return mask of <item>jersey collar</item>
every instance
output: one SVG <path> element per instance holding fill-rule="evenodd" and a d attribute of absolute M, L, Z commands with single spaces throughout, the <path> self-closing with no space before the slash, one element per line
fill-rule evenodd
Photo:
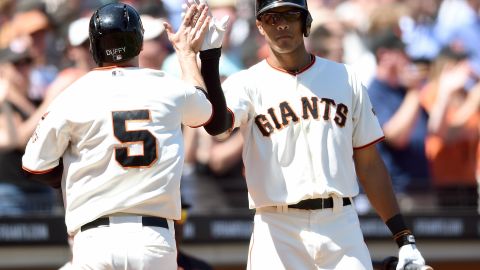
<path fill-rule="evenodd" d="M 282 72 L 287 73 L 291 75 L 297 75 L 307 70 L 314 65 L 316 61 L 316 57 L 314 55 L 310 54 L 311 61 L 309 64 L 302 68 L 298 70 L 292 71 L 286 70 L 282 68 L 273 66 L 267 61 L 266 61 L 268 65 L 270 65 L 272 68 Z"/>

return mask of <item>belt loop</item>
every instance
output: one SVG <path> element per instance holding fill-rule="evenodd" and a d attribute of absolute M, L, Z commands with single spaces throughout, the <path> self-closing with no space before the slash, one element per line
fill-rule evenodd
<path fill-rule="evenodd" d="M 288 211 L 288 205 L 277 205 L 276 208 L 278 213 L 287 213 Z"/>
<path fill-rule="evenodd" d="M 331 194 L 331 196 L 333 200 L 333 213 L 338 213 L 342 210 L 343 206 L 343 199 L 335 194 Z"/>

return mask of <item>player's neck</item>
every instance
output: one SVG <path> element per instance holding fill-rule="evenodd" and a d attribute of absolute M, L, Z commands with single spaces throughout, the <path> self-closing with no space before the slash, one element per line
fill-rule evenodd
<path fill-rule="evenodd" d="M 138 56 L 127 61 L 114 63 L 102 63 L 102 66 L 100 66 L 104 68 L 107 67 L 138 67 L 139 65 L 139 63 Z"/>
<path fill-rule="evenodd" d="M 290 73 L 297 73 L 302 70 L 303 70 L 311 64 L 313 60 L 312 55 L 307 52 L 308 51 L 303 50 L 303 51 L 296 53 L 290 53 L 286 54 L 282 53 L 276 53 L 271 51 L 269 56 L 266 61 L 272 66 L 279 69 L 287 71 Z"/>

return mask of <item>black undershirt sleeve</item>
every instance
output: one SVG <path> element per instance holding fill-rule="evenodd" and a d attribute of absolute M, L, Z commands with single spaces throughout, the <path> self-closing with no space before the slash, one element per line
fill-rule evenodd
<path fill-rule="evenodd" d="M 60 161 L 59 165 L 54 168 L 48 172 L 43 174 L 38 174 L 32 173 L 26 170 L 24 170 L 24 174 L 27 179 L 39 182 L 50 186 L 54 188 L 61 188 L 61 183 L 63 171 L 63 161 L 61 158 Z"/>
<path fill-rule="evenodd" d="M 200 52 L 201 66 L 201 71 L 208 93 L 208 98 L 212 104 L 213 108 L 213 115 L 209 123 L 204 126 L 205 129 L 210 135 L 215 136 L 223 133 L 232 127 L 232 115 L 227 109 L 225 97 L 221 85 L 219 73 L 219 61 L 221 54 L 221 48 L 217 48 L 215 49 L 206 50 Z"/>

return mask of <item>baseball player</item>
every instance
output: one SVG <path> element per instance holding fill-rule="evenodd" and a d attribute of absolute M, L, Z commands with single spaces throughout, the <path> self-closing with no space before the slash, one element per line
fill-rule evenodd
<path fill-rule="evenodd" d="M 68 233 L 73 236 L 73 256 L 72 265 L 74 269 L 160 269 L 177 269 L 173 219 L 180 219 L 181 209 L 179 184 L 183 163 L 183 139 L 181 129 L 182 124 L 194 127 L 201 126 L 208 121 L 212 113 L 212 107 L 204 92 L 205 86 L 196 62 L 196 54 L 200 48 L 210 19 L 205 5 L 190 7 L 177 33 L 173 33 L 170 25 L 165 24 L 169 37 L 179 57 L 185 82 L 160 71 L 138 67 L 138 55 L 142 48 L 144 29 L 139 15 L 133 7 L 120 3 L 112 3 L 101 7 L 93 13 L 89 25 L 89 37 L 92 56 L 99 67 L 86 74 L 61 93 L 53 102 L 28 144 L 23 159 L 23 168 L 37 180 L 62 189 L 65 209 L 65 219 Z M 192 19 L 195 13 L 199 14 L 198 18 Z"/>
<path fill-rule="evenodd" d="M 221 53 L 218 40 L 206 38 L 200 54 L 202 62 L 202 73 L 212 102 L 216 110 L 213 118 L 204 128 L 212 135 L 217 136 L 227 134 L 238 127 L 244 138 L 243 155 L 250 207 L 256 210 L 248 255 L 247 269 L 372 269 L 372 262 L 360 228 L 358 216 L 351 201 L 359 192 L 358 178 L 373 206 L 392 232 L 399 247 L 399 262 L 396 269 L 402 269 L 407 262 L 424 266 L 425 261 L 416 247 L 413 235 L 406 225 L 399 210 L 386 169 L 375 148 L 375 144 L 384 138 L 365 88 L 348 66 L 314 56 L 306 51 L 303 36 L 308 36 L 312 20 L 305 0 L 256 0 L 256 25 L 269 47 L 269 57 L 246 70 L 232 75 L 221 85 L 218 74 L 218 59 Z M 221 32 L 222 28 L 210 26 L 207 37 L 214 36 L 210 32 Z M 225 96 L 221 94 L 223 88 Z"/>

